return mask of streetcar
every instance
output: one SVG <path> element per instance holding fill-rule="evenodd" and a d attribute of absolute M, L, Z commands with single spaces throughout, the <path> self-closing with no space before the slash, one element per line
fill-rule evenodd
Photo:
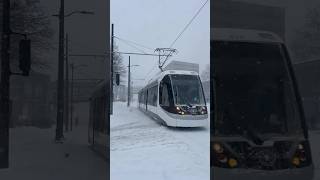
<path fill-rule="evenodd" d="M 311 180 L 313 176 L 313 164 L 308 136 L 308 131 L 301 100 L 298 90 L 290 58 L 284 42 L 275 33 L 255 30 L 220 28 L 212 28 L 210 40 L 211 68 L 211 103 L 212 107 L 211 111 L 211 168 L 214 179 L 235 180 L 282 180 L 286 179 L 295 180 Z"/>
<path fill-rule="evenodd" d="M 151 117 L 159 122 L 172 127 L 202 127 L 208 125 L 208 117 L 207 108 L 202 85 L 201 81 L 197 72 L 180 70 L 167 70 L 158 74 L 142 89 L 138 92 L 138 105 L 141 110 Z"/>
<path fill-rule="evenodd" d="M 107 111 L 107 93 L 106 84 L 107 83 L 103 82 L 102 83 L 98 85 L 96 89 L 94 91 L 90 99 L 89 121 L 88 136 L 88 141 L 92 149 L 105 158 L 109 158 L 109 136 L 110 132 L 109 129 L 110 125 L 109 122 L 109 118 L 110 118 Z"/>

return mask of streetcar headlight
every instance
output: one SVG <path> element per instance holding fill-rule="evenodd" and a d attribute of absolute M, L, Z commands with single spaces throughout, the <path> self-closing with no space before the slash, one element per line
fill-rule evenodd
<path fill-rule="evenodd" d="M 233 158 L 230 158 L 228 161 L 228 165 L 232 168 L 236 167 L 238 164 L 237 160 Z"/>
<path fill-rule="evenodd" d="M 207 110 L 206 106 L 198 106 L 197 109 L 198 113 L 202 115 L 207 114 Z"/>
<path fill-rule="evenodd" d="M 175 113 L 180 114 L 182 114 L 183 116 L 184 113 L 181 107 L 177 106 L 175 108 Z"/>
<path fill-rule="evenodd" d="M 294 157 L 292 160 L 292 164 L 296 166 L 299 166 L 300 164 L 300 159 L 298 157 Z"/>
<path fill-rule="evenodd" d="M 221 143 L 215 142 L 214 142 L 211 147 L 214 153 L 213 152 L 212 158 L 211 160 L 213 165 L 216 166 L 226 168 L 234 168 L 238 166 L 238 161 L 229 151 L 225 149 Z"/>
<path fill-rule="evenodd" d="M 311 164 L 311 152 L 309 148 L 309 145 L 307 141 L 299 143 L 296 147 L 296 150 L 291 160 L 291 164 L 295 167 L 299 168 L 307 166 Z"/>
<path fill-rule="evenodd" d="M 213 146 L 214 151 L 217 153 L 223 153 L 223 149 L 222 145 L 218 143 L 214 143 Z"/>
<path fill-rule="evenodd" d="M 207 107 L 205 106 L 203 106 L 201 112 L 201 114 L 207 114 Z"/>

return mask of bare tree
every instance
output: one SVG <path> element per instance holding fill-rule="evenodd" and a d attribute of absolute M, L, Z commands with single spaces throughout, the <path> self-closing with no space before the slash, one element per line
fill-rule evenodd
<path fill-rule="evenodd" d="M 201 73 L 201 79 L 203 82 L 208 81 L 210 81 L 210 66 L 208 63 L 205 68 Z"/>
<path fill-rule="evenodd" d="M 47 68 L 51 65 L 44 60 L 46 60 L 44 56 L 48 50 L 53 49 L 52 41 L 53 31 L 50 26 L 50 18 L 45 12 L 40 5 L 39 0 L 14 0 L 11 5 L 11 30 L 15 33 L 19 33 L 17 34 L 12 34 L 11 41 L 11 47 L 12 51 L 11 56 L 11 64 L 13 69 L 18 67 L 19 45 L 19 41 L 24 38 L 23 36 L 18 34 L 26 34 L 27 38 L 31 40 L 31 49 L 32 69 L 41 68 Z"/>
<path fill-rule="evenodd" d="M 127 70 L 127 66 L 124 64 L 122 55 L 118 53 L 114 53 L 114 59 L 113 63 L 114 75 L 113 74 L 114 81 L 113 81 L 115 84 L 115 78 L 116 78 L 115 74 L 119 73 L 121 78 L 125 78 L 125 77 Z M 114 52 L 118 52 L 118 46 L 114 44 Z"/>
<path fill-rule="evenodd" d="M 305 22 L 303 26 L 304 27 L 299 28 L 296 33 L 296 36 L 292 44 L 293 54 L 296 61 L 305 61 L 314 58 L 319 58 L 320 56 L 320 5 L 317 6 L 312 8 L 307 11 L 305 18 Z"/>

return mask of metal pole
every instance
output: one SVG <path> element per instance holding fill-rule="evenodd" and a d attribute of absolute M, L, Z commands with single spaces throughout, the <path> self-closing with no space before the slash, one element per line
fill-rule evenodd
<path fill-rule="evenodd" d="M 71 67 L 71 96 L 70 94 L 71 98 L 71 106 L 70 121 L 70 129 L 72 132 L 73 120 L 73 113 L 74 109 L 73 100 L 74 84 L 74 65 L 72 62 Z"/>
<path fill-rule="evenodd" d="M 130 85 L 131 87 L 131 82 L 129 81 L 131 81 L 130 77 L 131 79 L 130 75 L 131 77 L 131 73 L 130 69 L 131 65 L 130 60 L 130 55 L 129 57 L 128 72 L 128 91 L 127 95 L 128 93 L 127 98 L 128 98 L 127 101 L 128 101 L 127 104 L 128 108 L 130 105 L 130 92 L 131 88 Z"/>
<path fill-rule="evenodd" d="M 9 131 L 10 111 L 10 96 L 9 92 L 10 80 L 10 55 L 9 51 L 10 47 L 10 0 L 3 0 L 3 25 L 2 34 L 1 69 L 1 77 L 0 108 L 0 168 L 9 168 Z"/>
<path fill-rule="evenodd" d="M 69 99 L 70 101 L 69 96 L 69 65 L 68 58 L 69 60 L 68 55 L 69 51 L 68 46 L 69 45 L 68 38 L 68 33 L 66 33 L 66 48 L 65 63 L 65 67 L 66 71 L 65 78 L 66 83 L 65 92 L 66 93 L 65 96 L 65 130 L 68 131 L 69 129 L 69 107 L 70 109 L 69 104 Z"/>
<path fill-rule="evenodd" d="M 113 103 L 114 99 L 113 88 L 114 74 L 113 70 L 114 72 L 114 52 L 113 54 L 114 50 L 114 24 L 112 24 L 111 31 L 111 84 L 110 91 L 111 95 L 110 110 L 110 114 L 113 114 Z"/>
<path fill-rule="evenodd" d="M 63 128 L 64 108 L 64 77 L 64 28 L 64 0 L 60 0 L 60 4 L 59 21 L 59 50 L 58 69 L 58 78 L 57 97 L 57 116 L 56 135 L 55 140 L 59 142 L 60 141 L 64 138 L 63 133 Z"/>

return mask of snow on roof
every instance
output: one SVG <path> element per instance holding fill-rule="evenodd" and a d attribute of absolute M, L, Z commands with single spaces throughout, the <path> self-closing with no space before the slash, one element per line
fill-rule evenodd
<path fill-rule="evenodd" d="M 199 64 L 195 63 L 186 62 L 178 61 L 172 61 L 164 68 L 165 72 L 167 70 L 181 70 L 190 71 L 194 71 L 198 73 L 199 73 Z"/>
<path fill-rule="evenodd" d="M 283 43 L 283 41 L 279 36 L 272 32 L 256 30 L 229 28 L 211 28 L 210 39 L 213 40 L 220 40 L 233 41 L 252 42 L 270 42 Z"/>
<path fill-rule="evenodd" d="M 188 75 L 199 75 L 198 72 L 194 71 L 186 70 L 166 70 L 162 72 L 161 72 L 152 78 L 148 81 L 147 86 L 150 84 L 152 84 L 156 81 L 158 81 L 158 80 L 163 78 L 165 75 L 172 74 Z"/>

